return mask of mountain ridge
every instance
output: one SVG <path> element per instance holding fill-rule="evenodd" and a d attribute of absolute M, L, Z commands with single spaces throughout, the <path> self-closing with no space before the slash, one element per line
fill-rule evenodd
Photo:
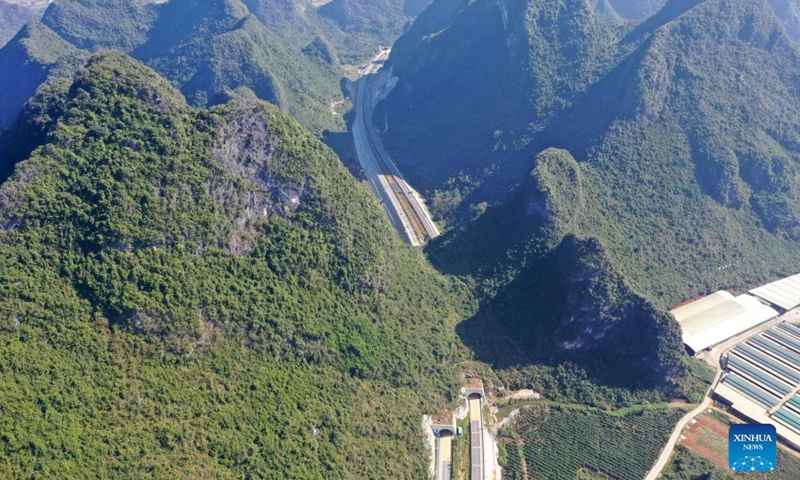
<path fill-rule="evenodd" d="M 331 111 L 331 104 L 344 96 L 339 85 L 341 71 L 330 56 L 330 62 L 320 61 L 325 52 L 318 46 L 304 54 L 300 48 L 273 34 L 252 16 L 247 7 L 238 0 L 215 0 L 210 4 L 201 5 L 191 0 L 178 0 L 158 5 L 135 0 L 111 3 L 94 0 L 55 1 L 47 8 L 42 23 L 85 55 L 94 50 L 120 49 L 147 63 L 182 88 L 194 106 L 214 105 L 233 95 L 252 95 L 245 90 L 253 91 L 259 98 L 273 102 L 299 119 L 307 127 L 320 136 L 324 130 L 341 131 L 345 121 L 336 113 Z M 0 130 L 7 128 L 19 112 L 21 106 L 44 80 L 24 82 L 27 90 L 14 97 L 0 126 Z M 15 69 L 23 68 L 28 59 L 18 58 L 9 62 L 1 75 L 12 83 Z"/>
<path fill-rule="evenodd" d="M 211 477 L 354 478 L 418 478 L 426 469 L 422 442 L 417 442 L 421 413 L 444 406 L 454 388 L 450 364 L 463 356 L 452 329 L 459 315 L 451 306 L 453 285 L 426 265 L 392 230 L 374 199 L 348 173 L 328 148 L 269 103 L 239 99 L 204 111 L 188 107 L 181 94 L 155 72 L 121 53 L 94 54 L 69 84 L 60 84 L 28 103 L 23 119 L 51 106 L 41 142 L 0 187 L 0 337 L 0 367 L 10 375 L 3 376 L 0 457 L 12 477 L 37 469 L 62 478 L 89 471 L 118 478 L 139 478 L 143 475 L 183 478 Z"/>
<path fill-rule="evenodd" d="M 400 168 L 421 186 L 439 219 L 448 223 L 448 231 L 426 249 L 436 267 L 472 283 L 482 310 L 459 331 L 466 342 L 519 388 L 536 386 L 538 372 L 516 362 L 496 341 L 482 341 L 475 333 L 495 325 L 525 351 L 546 352 L 533 364 L 571 363 L 602 384 L 603 371 L 616 371 L 615 380 L 649 377 L 615 370 L 614 357 L 627 349 L 622 337 L 611 333 L 597 344 L 576 340 L 573 327 L 596 333 L 662 324 L 651 332 L 662 341 L 658 360 L 636 353 L 646 365 L 671 365 L 678 374 L 655 374 L 652 378 L 683 378 L 676 391 L 694 389 L 677 353 L 679 326 L 661 315 L 683 300 L 721 289 L 745 290 L 799 270 L 797 237 L 799 133 L 795 119 L 799 117 L 798 50 L 767 2 L 756 0 L 675 1 L 640 25 L 615 25 L 597 18 L 589 4 L 572 8 L 557 0 L 505 1 L 510 20 L 504 24 L 498 2 L 437 1 L 420 18 L 420 26 L 401 39 L 388 64 L 398 84 L 377 112 L 375 122 L 385 127 L 384 142 Z M 547 274 L 544 266 L 558 264 L 597 283 L 576 283 Z M 581 292 L 597 304 L 586 305 L 577 293 L 560 293 L 553 285 L 562 285 L 564 292 Z M 577 252 L 572 266 L 562 262 L 566 252 Z M 454 39 L 471 38 L 459 46 Z"/>

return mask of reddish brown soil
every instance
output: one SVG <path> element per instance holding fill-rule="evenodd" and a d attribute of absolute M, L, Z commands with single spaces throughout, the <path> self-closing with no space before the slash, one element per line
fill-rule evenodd
<path fill-rule="evenodd" d="M 682 444 L 702 457 L 707 459 L 726 471 L 728 470 L 727 451 L 727 443 L 728 429 L 724 424 L 705 415 L 701 415 L 697 417 L 697 422 L 691 425 L 690 429 L 684 433 L 686 439 L 682 441 Z M 707 440 L 710 437 L 717 437 L 715 443 L 719 443 L 719 448 L 713 448 L 708 445 L 708 441 L 703 441 L 704 436 Z"/>

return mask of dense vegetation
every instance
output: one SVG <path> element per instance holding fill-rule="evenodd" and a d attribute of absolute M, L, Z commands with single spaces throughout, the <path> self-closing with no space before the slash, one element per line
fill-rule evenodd
<path fill-rule="evenodd" d="M 505 456 L 503 475 L 505 479 L 523 479 L 523 460 L 526 466 L 527 478 L 534 480 L 572 480 L 578 478 L 614 478 L 622 480 L 638 480 L 644 477 L 658 456 L 675 424 L 686 412 L 681 409 L 660 408 L 646 409 L 624 415 L 615 415 L 597 411 L 559 407 L 530 407 L 522 410 L 511 426 L 502 430 L 500 440 Z"/>
<path fill-rule="evenodd" d="M 419 11 L 427 4 L 426 0 L 389 1 L 385 0 L 337 0 L 323 6 L 303 0 L 215 0 L 208 2 L 193 0 L 173 0 L 166 3 L 160 0 L 55 0 L 47 9 L 41 21 L 74 49 L 90 51 L 117 49 L 127 52 L 148 64 L 181 88 L 191 105 L 199 107 L 213 106 L 234 97 L 254 95 L 277 105 L 319 136 L 326 130 L 337 132 L 345 130 L 344 118 L 331 110 L 333 103 L 342 99 L 339 63 L 358 64 L 373 56 L 379 45 L 390 45 Z M 0 53 L 0 83 L 16 84 L 3 91 L 0 108 L 0 132 L 18 116 L 22 105 L 44 82 L 52 68 L 39 68 L 40 58 Z M 0 0 L 0 31 L 9 38 L 0 38 L 0 47 L 25 23 L 35 15 L 41 15 L 41 3 L 36 8 L 7 4 Z M 40 53 L 60 58 L 63 49 L 50 40 L 38 40 Z M 21 79 L 14 73 L 19 69 L 29 69 L 29 63 L 37 66 L 37 75 L 28 75 Z"/>
<path fill-rule="evenodd" d="M 695 398 L 700 386 L 687 373 L 698 369 L 682 356 L 678 326 L 662 312 L 681 301 L 722 288 L 745 289 L 800 270 L 798 179 L 800 95 L 800 53 L 767 3 L 754 0 L 676 0 L 640 25 L 621 24 L 598 18 L 590 4 L 577 0 L 514 0 L 509 2 L 438 0 L 422 13 L 412 29 L 398 41 L 389 63 L 399 82 L 377 113 L 379 125 L 387 125 L 386 144 L 413 183 L 426 190 L 437 215 L 451 228 L 427 250 L 438 268 L 463 277 L 473 286 L 482 304 L 479 313 L 459 327 L 459 335 L 486 361 L 517 386 L 540 385 L 566 362 L 572 370 L 566 383 L 579 384 L 586 377 L 601 387 L 660 388 L 664 393 Z"/>
<path fill-rule="evenodd" d="M 94 56 L 73 82 L 49 89 L 27 108 L 23 118 L 42 141 L 0 189 L 0 463 L 5 478 L 72 478 L 87 473 L 112 478 L 420 478 L 426 469 L 419 425 L 422 413 L 443 407 L 456 389 L 448 368 L 461 357 L 454 333 L 453 288 L 398 239 L 365 188 L 358 186 L 329 150 L 275 108 L 265 103 L 239 100 L 206 111 L 196 110 L 152 71 L 119 53 Z"/>
<path fill-rule="evenodd" d="M 165 5 L 153 5 L 140 0 L 122 0 L 114 2 L 91 0 L 56 0 L 47 10 L 42 21 L 47 32 L 36 35 L 27 43 L 36 43 L 36 52 L 12 53 L 21 49 L 16 41 L 0 50 L 0 83 L 14 86 L 2 93 L 3 108 L 0 117 L 0 131 L 8 126 L 20 112 L 22 105 L 49 77 L 53 62 L 39 59 L 62 58 L 66 47 L 87 57 L 89 50 L 119 49 L 128 52 L 152 67 L 179 87 L 193 106 L 204 107 L 216 105 L 234 97 L 254 95 L 277 105 L 319 136 L 326 130 L 342 131 L 345 121 L 331 110 L 331 104 L 343 97 L 339 84 L 341 76 L 334 52 L 326 50 L 327 44 L 318 38 L 300 46 L 275 34 L 255 18 L 240 0 L 217 0 L 199 3 L 195 0 L 174 0 Z M 16 73 L 19 69 L 35 71 L 21 78 Z"/>
<path fill-rule="evenodd" d="M 595 5 L 604 5 L 600 8 L 610 8 L 615 13 L 625 19 L 641 21 L 648 19 L 655 14 L 667 3 L 666 0 L 598 0 Z M 797 0 L 768 0 L 775 14 L 783 23 L 787 33 L 794 41 L 800 41 L 800 2 Z"/>
<path fill-rule="evenodd" d="M 575 234 L 585 212 L 584 182 L 579 165 L 566 151 L 551 149 L 538 156 L 535 170 L 501 207 L 489 209 L 475 221 L 436 242 L 429 250 L 432 259 L 449 273 L 471 277 L 482 304 L 476 315 L 458 326 L 458 332 L 480 360 L 490 363 L 507 385 L 522 388 L 531 387 L 591 404 L 612 404 L 683 397 L 696 400 L 705 387 L 692 371 L 703 371 L 688 362 L 683 352 L 679 327 L 665 314 L 630 288 L 597 237 Z M 523 220 L 509 222 L 509 217 Z"/>
<path fill-rule="evenodd" d="M 319 8 L 319 14 L 323 19 L 322 27 L 340 51 L 344 59 L 352 63 L 365 60 L 374 54 L 376 45 L 391 45 L 404 31 L 429 2 L 429 0 L 332 0 Z M 329 28 L 332 23 L 336 28 Z"/>
<path fill-rule="evenodd" d="M 412 177 L 437 195 L 431 195 L 443 217 L 459 224 L 503 201 L 536 165 L 537 153 L 554 145 L 565 149 L 578 161 L 582 182 L 583 212 L 572 231 L 599 238 L 631 287 L 662 308 L 719 287 L 748 287 L 798 269 L 796 181 L 800 134 L 795 121 L 800 93 L 793 79 L 799 74 L 798 47 L 787 38 L 768 5 L 754 0 L 715 0 L 674 3 L 634 30 L 602 24 L 576 2 L 522 0 L 509 4 L 507 32 L 495 5 L 478 1 L 461 10 L 437 36 L 425 34 L 441 24 L 420 18 L 420 33 L 413 30 L 399 42 L 391 61 L 400 80 L 385 108 L 389 119 L 388 146 Z M 457 47 L 455 40 L 469 37 L 472 47 Z M 506 225 L 526 221 L 518 217 L 507 217 Z M 556 31 L 572 32 L 565 41 Z"/>
<path fill-rule="evenodd" d="M 770 8 L 758 0 L 674 0 L 652 17 L 656 2 L 561 0 L 435 0 L 412 26 L 406 23 L 426 1 L 335 0 L 319 8 L 296 0 L 173 0 L 157 7 L 140 1 L 57 0 L 41 22 L 32 22 L 0 52 L 0 178 L 15 172 L 0 188 L 0 463 L 9 477 L 74 477 L 86 471 L 113 478 L 421 478 L 427 469 L 418 425 L 423 412 L 451 407 L 458 361 L 479 360 L 492 384 L 534 389 L 549 398 L 604 407 L 699 397 L 709 372 L 684 354 L 677 324 L 663 311 L 680 300 L 721 287 L 744 287 L 800 269 L 799 110 L 800 53 Z M 389 63 L 399 84 L 378 112 L 390 148 L 414 183 L 424 188 L 449 232 L 426 249 L 435 266 L 458 280 L 445 279 L 394 234 L 366 189 L 358 186 L 331 152 L 278 110 L 289 113 L 318 136 L 345 126 L 330 104 L 341 97 L 339 62 L 361 62 L 406 28 Z M 681 410 L 656 408 L 622 417 L 586 410 L 539 407 L 527 410 L 505 434 L 507 473 L 519 475 L 523 461 L 540 478 L 640 478 Z M 90 55 L 90 50 L 125 50 L 155 72 L 119 53 Z M 637 26 L 622 18 L 650 18 Z"/>
<path fill-rule="evenodd" d="M 75 0 L 71 1 L 55 1 L 46 11 L 42 21 L 64 38 L 78 48 L 92 50 L 112 48 L 129 51 L 141 44 L 147 39 L 148 33 L 157 17 L 157 6 L 142 0 L 119 0 L 112 2 L 101 0 Z"/>
<path fill-rule="evenodd" d="M 226 92 L 244 87 L 249 89 L 259 98 L 267 100 L 279 106 L 317 134 L 326 129 L 342 130 L 343 126 L 342 118 L 331 114 L 330 103 L 341 98 L 338 69 L 320 59 L 308 55 L 272 33 L 248 11 L 247 7 L 238 0 L 215 0 L 209 3 L 197 0 L 172 0 L 162 8 L 145 42 L 131 53 L 179 86 L 191 105 L 203 107 L 214 105 L 227 98 Z"/>
<path fill-rule="evenodd" d="M 26 24 L 39 16 L 41 12 L 34 8 L 23 4 L 14 3 L 10 3 L 0 0 L 0 48 L 15 36 L 18 31 Z"/>
<path fill-rule="evenodd" d="M 391 45 L 420 11 L 428 4 L 429 0 L 339 0 L 325 1 L 289 0 L 242 0 L 255 15 L 272 31 L 298 46 L 307 45 L 316 38 L 321 38 L 332 47 L 343 63 L 352 65 L 359 64 L 374 56 L 379 45 Z"/>
<path fill-rule="evenodd" d="M 12 124 L 16 119 L 22 109 L 23 105 L 45 81 L 57 82 L 61 78 L 71 75 L 71 71 L 79 65 L 85 55 L 70 44 L 62 39 L 53 31 L 38 21 L 31 21 L 7 44 L 0 51 L 0 124 L 0 132 Z M 0 182 L 5 178 L 3 166 L 0 164 Z"/>

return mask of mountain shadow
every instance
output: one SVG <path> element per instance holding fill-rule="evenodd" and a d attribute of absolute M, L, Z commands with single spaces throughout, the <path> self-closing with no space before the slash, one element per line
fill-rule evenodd
<path fill-rule="evenodd" d="M 570 234 L 551 252 L 533 263 L 492 298 L 483 303 L 478 313 L 457 327 L 457 333 L 473 351 L 477 359 L 499 369 L 523 369 L 531 365 L 557 366 L 571 364 L 584 372 L 590 380 L 599 385 L 632 390 L 658 390 L 674 396 L 683 395 L 679 379 L 687 375 L 679 327 L 667 314 L 659 311 L 643 298 L 631 292 L 610 264 L 600 243 L 595 239 L 581 239 Z"/>

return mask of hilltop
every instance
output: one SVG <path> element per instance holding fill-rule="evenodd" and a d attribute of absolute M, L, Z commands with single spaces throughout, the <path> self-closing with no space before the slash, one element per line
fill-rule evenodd
<path fill-rule="evenodd" d="M 37 18 L 41 15 L 41 12 L 31 6 L 15 3 L 11 3 L 4 1 L 0 1 L 0 48 L 15 36 L 18 31 L 28 22 Z"/>
<path fill-rule="evenodd" d="M 343 100 L 341 65 L 359 64 L 372 57 L 379 45 L 389 45 L 410 25 L 411 21 L 426 5 L 427 1 L 336 0 L 322 5 L 304 0 L 215 0 L 208 2 L 193 0 L 123 0 L 112 2 L 97 0 L 56 0 L 31 6 L 0 2 L 0 21 L 9 24 L 7 32 L 15 32 L 34 17 L 42 17 L 42 24 L 66 42 L 85 53 L 112 49 L 121 50 L 146 63 L 180 87 L 193 106 L 206 107 L 237 97 L 255 96 L 277 105 L 319 136 L 326 131 L 339 132 L 345 130 L 345 120 L 331 107 Z M 9 126 L 30 94 L 43 84 L 45 80 L 27 77 L 23 88 L 8 94 L 0 130 Z M 4 60 L 0 81 L 15 83 L 13 73 L 38 59 L 18 55 Z"/>
<path fill-rule="evenodd" d="M 37 21 L 31 21 L 19 31 L 15 37 L 0 50 L 0 63 L 4 68 L 0 75 L 0 132 L 15 121 L 25 102 L 34 95 L 39 87 L 48 81 L 55 82 L 60 78 L 70 76 L 72 68 L 77 67 L 87 55 L 61 38 L 48 27 Z M 6 179 L 0 167 L 0 180 Z"/>

